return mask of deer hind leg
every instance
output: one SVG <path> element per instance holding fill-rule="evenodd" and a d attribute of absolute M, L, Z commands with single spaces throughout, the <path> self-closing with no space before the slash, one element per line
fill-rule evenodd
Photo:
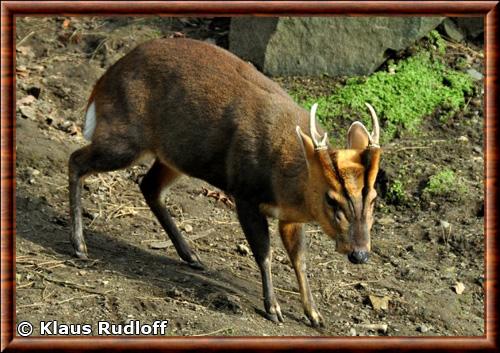
<path fill-rule="evenodd" d="M 162 193 L 180 174 L 176 171 L 170 168 L 158 160 L 156 160 L 151 168 L 141 182 L 140 187 L 142 192 L 149 207 L 164 229 L 171 240 L 179 256 L 191 266 L 196 269 L 205 269 L 199 258 L 191 249 L 172 219 L 161 199 Z"/>
<path fill-rule="evenodd" d="M 280 221 L 279 224 L 279 230 L 284 246 L 286 249 L 294 269 L 298 281 L 301 298 L 305 313 L 314 328 L 315 327 L 324 326 L 324 321 L 320 313 L 316 308 L 309 286 L 306 274 L 305 244 L 303 224 L 297 223 L 291 223 Z"/>
<path fill-rule="evenodd" d="M 260 213 L 259 208 L 253 204 L 242 200 L 236 200 L 236 206 L 238 217 L 244 233 L 252 250 L 253 254 L 261 273 L 263 289 L 264 303 L 268 319 L 275 322 L 284 322 L 280 307 L 275 297 L 271 273 L 271 255 L 269 231 L 266 217 Z"/>
<path fill-rule="evenodd" d="M 76 151 L 70 156 L 68 165 L 69 187 L 71 234 L 70 239 L 77 257 L 84 259 L 88 259 L 88 254 L 83 234 L 82 219 L 81 192 L 83 180 L 88 175 L 93 173 L 110 171 L 124 168 L 132 164 L 139 155 L 139 150 L 127 144 L 123 144 L 122 140 L 118 141 L 110 138 L 103 144 L 95 142 Z"/>

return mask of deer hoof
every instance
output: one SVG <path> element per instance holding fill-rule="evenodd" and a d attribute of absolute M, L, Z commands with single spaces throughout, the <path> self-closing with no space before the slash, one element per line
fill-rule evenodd
<path fill-rule="evenodd" d="M 80 259 L 83 260 L 88 260 L 89 258 L 87 253 L 86 252 L 82 252 L 77 250 L 76 252 L 75 250 L 75 256 Z"/>
<path fill-rule="evenodd" d="M 188 265 L 192 268 L 198 270 L 204 270 L 206 269 L 205 265 L 204 265 L 199 261 L 193 260 L 195 261 L 188 262 Z"/>
<path fill-rule="evenodd" d="M 272 308 L 271 307 L 267 313 L 266 312 L 266 317 L 267 319 L 276 323 L 280 323 L 284 322 L 284 318 L 281 312 L 280 306 L 277 304 L 275 304 Z"/>
<path fill-rule="evenodd" d="M 320 313 L 316 311 L 312 311 L 310 315 L 307 315 L 310 321 L 312 327 L 316 328 L 325 327 L 324 322 L 324 320 Z"/>

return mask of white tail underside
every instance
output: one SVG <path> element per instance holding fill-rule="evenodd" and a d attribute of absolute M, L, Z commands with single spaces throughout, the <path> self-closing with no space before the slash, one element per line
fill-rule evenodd
<path fill-rule="evenodd" d="M 85 117 L 85 123 L 83 132 L 84 138 L 90 141 L 91 141 L 93 135 L 95 130 L 96 124 L 96 111 L 95 104 L 93 101 L 88 107 Z"/>

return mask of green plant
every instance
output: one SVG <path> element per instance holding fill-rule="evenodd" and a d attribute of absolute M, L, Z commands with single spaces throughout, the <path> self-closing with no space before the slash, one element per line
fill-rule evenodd
<path fill-rule="evenodd" d="M 387 194 L 387 199 L 390 203 L 397 204 L 401 204 L 405 202 L 407 198 L 407 196 L 403 183 L 398 179 L 394 179 L 396 180 L 392 181 L 388 189 Z"/>
<path fill-rule="evenodd" d="M 454 193 L 461 194 L 465 191 L 465 186 L 460 181 L 452 170 L 448 168 L 446 168 L 431 176 L 424 191 L 434 196 L 441 196 L 450 194 Z"/>
<path fill-rule="evenodd" d="M 431 43 L 436 46 L 438 53 L 442 55 L 445 54 L 446 48 L 446 43 L 439 33 L 438 31 L 434 30 L 429 33 L 428 37 Z"/>
<path fill-rule="evenodd" d="M 305 95 L 303 90 L 290 93 L 300 104 L 309 109 L 315 102 L 319 102 L 318 115 L 320 120 L 329 130 L 334 127 L 335 120 L 339 117 L 352 120 L 358 115 L 370 128 L 371 122 L 364 103 L 367 102 L 373 105 L 383 125 L 382 134 L 382 142 L 387 142 L 398 134 L 406 132 L 415 133 L 423 117 L 430 115 L 440 106 L 451 115 L 466 103 L 463 95 L 472 93 L 473 84 L 472 80 L 467 74 L 453 70 L 427 52 L 422 51 L 413 56 L 401 61 L 396 64 L 390 63 L 388 71 L 380 71 L 366 78 L 356 77 L 349 79 L 344 86 L 333 91 L 331 95 L 317 96 Z"/>

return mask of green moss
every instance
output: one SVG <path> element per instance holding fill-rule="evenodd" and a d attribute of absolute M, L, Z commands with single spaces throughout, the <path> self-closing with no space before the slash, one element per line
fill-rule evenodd
<path fill-rule="evenodd" d="M 441 171 L 430 177 L 427 185 L 423 191 L 431 195 L 436 196 L 443 196 L 451 194 L 462 194 L 466 191 L 465 187 L 461 181 L 457 178 L 454 172 L 450 169 L 446 168 Z"/>
<path fill-rule="evenodd" d="M 436 46 L 437 51 L 441 54 L 445 54 L 446 48 L 446 43 L 439 33 L 438 31 L 434 30 L 429 33 L 428 37 L 431 43 Z"/>
<path fill-rule="evenodd" d="M 420 51 L 415 55 L 397 63 L 389 63 L 387 71 L 377 72 L 368 77 L 355 77 L 348 80 L 344 86 L 333 91 L 333 94 L 326 96 L 309 96 L 302 91 L 290 93 L 294 98 L 306 108 L 310 108 L 315 102 L 319 103 L 318 114 L 322 123 L 329 129 L 334 127 L 336 119 L 343 117 L 349 119 L 359 116 L 369 127 L 370 123 L 369 113 L 364 103 L 367 102 L 373 105 L 383 126 L 382 134 L 382 140 L 386 142 L 394 137 L 398 133 L 410 132 L 415 133 L 423 117 L 430 115 L 440 106 L 451 115 L 465 104 L 464 94 L 472 92 L 473 85 L 472 80 L 467 74 L 450 69 L 437 57 L 431 52 Z"/>

